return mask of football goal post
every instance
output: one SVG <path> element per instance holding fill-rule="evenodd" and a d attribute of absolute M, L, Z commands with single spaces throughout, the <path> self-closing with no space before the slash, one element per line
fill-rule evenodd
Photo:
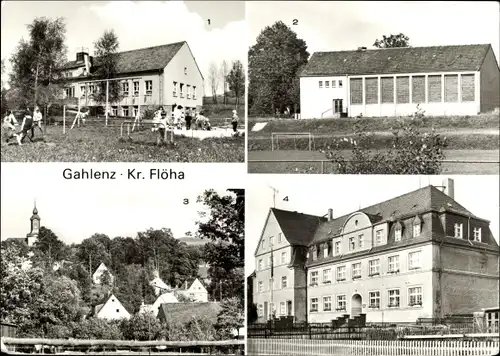
<path fill-rule="evenodd" d="M 290 132 L 286 133 L 282 132 L 272 132 L 271 135 L 271 145 L 272 151 L 279 150 L 281 142 L 282 147 L 287 147 L 287 149 L 299 149 L 300 143 L 304 142 L 307 144 L 306 149 L 310 151 L 314 149 L 314 136 L 309 132 L 300 132 L 296 133 Z M 299 143 L 299 146 L 296 144 Z"/>

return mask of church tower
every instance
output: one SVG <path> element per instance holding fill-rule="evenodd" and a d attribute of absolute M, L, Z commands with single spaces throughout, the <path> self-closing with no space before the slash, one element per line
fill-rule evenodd
<path fill-rule="evenodd" d="M 32 218 L 30 218 L 31 224 L 31 230 L 29 234 L 28 233 L 26 238 L 28 246 L 33 246 L 39 235 L 40 225 L 40 218 L 38 215 L 38 211 L 36 207 L 36 203 L 35 201 Z"/>

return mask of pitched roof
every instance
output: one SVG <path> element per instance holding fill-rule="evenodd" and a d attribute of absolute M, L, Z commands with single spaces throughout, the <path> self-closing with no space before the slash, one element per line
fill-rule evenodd
<path fill-rule="evenodd" d="M 314 76 L 382 74 L 437 72 L 464 71 L 478 71 L 482 64 L 491 45 L 487 44 L 476 44 L 474 45 L 463 45 L 395 48 L 359 50 L 349 51 L 321 52 L 315 52 L 300 74 L 301 77 Z"/>
<path fill-rule="evenodd" d="M 217 316 L 221 309 L 220 302 L 210 302 L 202 303 L 194 302 L 192 303 L 175 303 L 161 304 L 160 309 L 158 314 L 158 318 L 176 322 L 176 321 L 183 322 L 187 322 L 192 318 L 198 316 L 206 317 L 215 324 L 217 321 Z"/>
<path fill-rule="evenodd" d="M 117 73 L 122 74 L 124 73 L 150 71 L 159 70 L 165 68 L 179 50 L 186 42 L 183 41 L 164 45 L 145 48 L 121 52 L 117 52 L 118 60 Z M 65 64 L 65 68 L 69 69 L 84 66 L 83 62 L 72 61 Z M 100 63 L 95 63 L 96 67 Z"/>
<path fill-rule="evenodd" d="M 287 241 L 292 245 L 307 246 L 311 241 L 317 228 L 320 223 L 326 221 L 324 217 L 283 210 L 272 208 L 271 209 Z"/>
<path fill-rule="evenodd" d="M 443 209 L 476 218 L 479 218 L 473 214 L 453 199 L 432 185 L 419 189 L 371 206 L 364 208 L 358 211 L 368 215 L 373 223 L 388 220 L 392 218 L 396 219 L 410 215 L 432 210 L 438 211 Z M 339 234 L 348 218 L 355 212 L 353 212 L 323 223 L 319 226 L 311 243 L 312 244 L 319 243 Z"/>

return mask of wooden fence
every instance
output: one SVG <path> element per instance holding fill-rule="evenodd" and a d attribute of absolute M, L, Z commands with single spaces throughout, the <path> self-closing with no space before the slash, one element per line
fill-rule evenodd
<path fill-rule="evenodd" d="M 362 356 L 438 356 L 484 356 L 499 355 L 499 341 L 434 340 L 345 340 L 341 341 L 333 340 L 284 339 L 247 339 L 247 355 L 297 355 Z"/>

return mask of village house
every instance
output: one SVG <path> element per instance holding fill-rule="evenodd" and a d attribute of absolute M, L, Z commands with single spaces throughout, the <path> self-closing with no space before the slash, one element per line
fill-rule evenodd
<path fill-rule="evenodd" d="M 135 117 L 139 109 L 148 106 L 163 106 L 167 112 L 171 112 L 173 104 L 181 105 L 185 108 L 199 109 L 202 105 L 203 91 L 203 76 L 187 43 L 183 41 L 164 45 L 121 52 L 117 53 L 118 58 L 117 75 L 115 79 L 120 82 L 120 92 L 122 97 L 120 101 L 109 103 L 109 114 L 114 116 Z M 94 75 L 96 67 L 100 65 L 95 58 L 89 55 L 88 50 L 84 49 L 77 53 L 75 61 L 68 62 L 65 67 L 65 80 L 66 84 L 65 97 L 77 98 L 81 106 L 94 107 L 105 105 L 94 100 L 94 95 L 99 88 L 97 84 L 99 79 Z"/>
<path fill-rule="evenodd" d="M 96 284 L 101 284 L 102 280 L 101 281 L 103 273 L 106 272 L 109 274 L 110 280 L 110 284 L 113 284 L 114 278 L 110 271 L 104 263 L 101 263 L 92 276 L 93 283 Z"/>
<path fill-rule="evenodd" d="M 272 303 L 277 303 L 276 316 L 294 316 L 295 321 L 326 322 L 342 318 L 362 318 L 369 322 L 392 322 L 415 321 L 419 318 L 441 318 L 449 315 L 470 314 L 499 303 L 499 247 L 490 230 L 488 221 L 475 215 L 454 200 L 454 181 L 448 178 L 441 187 L 428 186 L 334 219 L 332 209 L 323 217 L 271 209 L 255 256 L 257 265 L 254 292 L 254 303 L 258 305 L 259 323 L 268 320 L 272 314 Z M 296 241 L 288 239 L 294 233 L 302 237 L 301 243 L 308 245 L 303 265 L 299 268 L 287 263 L 265 264 L 272 252 L 274 262 L 279 260 L 283 252 L 297 253 L 292 246 Z M 293 301 L 293 308 L 287 308 L 288 300 Z M 279 239 L 283 242 L 274 244 L 274 238 Z M 304 288 L 298 294 L 297 285 Z"/>
<path fill-rule="evenodd" d="M 166 291 L 168 292 L 163 292 L 163 294 L 159 295 L 153 304 L 146 304 L 142 303 L 139 310 L 139 313 L 152 313 L 156 317 L 158 314 L 161 305 L 164 304 L 175 303 L 179 303 L 178 299 L 173 291 Z"/>
<path fill-rule="evenodd" d="M 199 279 L 197 278 L 191 282 L 185 281 L 180 288 L 176 289 L 176 293 L 177 293 L 191 299 L 196 302 L 202 303 L 204 302 L 208 302 L 208 293 L 206 289 Z"/>
<path fill-rule="evenodd" d="M 467 45 L 373 49 L 361 47 L 357 50 L 314 53 L 300 75 L 300 94 L 301 118 L 372 117 L 410 116 L 417 111 L 417 104 L 428 116 L 471 115 L 492 111 L 500 106 L 500 75 L 498 64 L 491 46 L 487 44 Z"/>
<path fill-rule="evenodd" d="M 159 275 L 159 272 L 156 268 L 154 272 L 154 277 L 152 281 L 149 283 L 154 289 L 154 294 L 158 296 L 163 293 L 168 292 L 172 290 L 172 288 L 168 285 L 161 279 Z"/>
<path fill-rule="evenodd" d="M 128 319 L 132 316 L 130 314 L 121 303 L 114 295 L 111 295 L 104 304 L 100 304 L 95 307 L 94 315 L 98 318 L 110 320 Z"/>

